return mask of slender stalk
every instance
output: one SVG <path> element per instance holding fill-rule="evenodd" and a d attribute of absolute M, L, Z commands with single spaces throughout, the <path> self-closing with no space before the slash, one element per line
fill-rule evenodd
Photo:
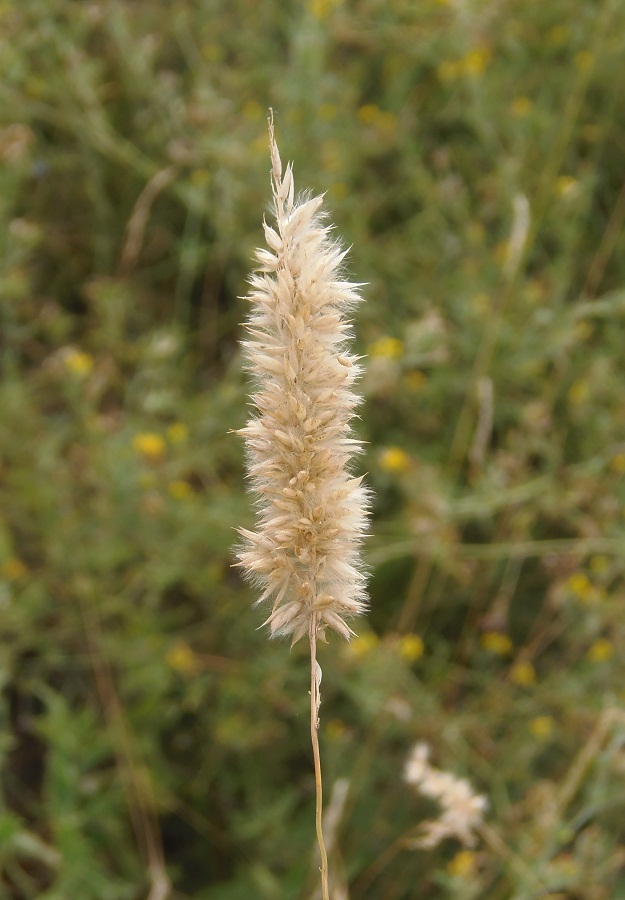
<path fill-rule="evenodd" d="M 322 816 L 323 804 L 321 764 L 318 736 L 320 695 L 319 691 L 320 679 L 318 675 L 318 665 L 316 655 L 316 635 L 317 627 L 316 616 L 312 616 L 309 634 L 310 645 L 311 675 L 310 701 L 311 729 L 311 739 L 314 762 L 316 798 L 316 831 L 321 863 L 320 869 L 321 877 L 322 896 L 323 900 L 329 900 L 328 873 L 328 859 L 323 834 Z"/>

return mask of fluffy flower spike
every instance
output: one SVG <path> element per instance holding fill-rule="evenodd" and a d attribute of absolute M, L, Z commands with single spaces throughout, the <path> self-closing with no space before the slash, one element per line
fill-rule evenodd
<path fill-rule="evenodd" d="M 245 437 L 250 482 L 258 500 L 257 530 L 239 529 L 245 543 L 238 551 L 239 564 L 262 591 L 258 602 L 273 604 L 267 620 L 272 635 L 323 637 L 326 626 L 348 639 L 352 633 L 347 621 L 364 611 L 366 578 L 360 558 L 360 545 L 367 528 L 368 491 L 349 469 L 351 459 L 361 448 L 349 425 L 360 399 L 352 389 L 360 370 L 356 359 L 345 347 L 351 330 L 347 315 L 361 299 L 357 285 L 343 279 L 341 268 L 346 253 L 331 237 L 321 209 L 323 197 L 296 198 L 291 164 L 283 171 L 271 119 L 269 123 L 275 227 L 263 222 L 268 249 L 257 250 L 258 270 L 249 278 L 251 311 L 246 326 L 249 337 L 242 345 L 256 387 L 251 399 L 255 409 L 247 425 L 238 432 Z"/>

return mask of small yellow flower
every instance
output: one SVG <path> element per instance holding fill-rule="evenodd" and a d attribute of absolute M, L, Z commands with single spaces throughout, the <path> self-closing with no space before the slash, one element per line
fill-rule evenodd
<path fill-rule="evenodd" d="M 611 470 L 619 474 L 625 474 L 625 452 L 621 452 L 614 455 L 611 460 L 610 465 Z"/>
<path fill-rule="evenodd" d="M 177 673 L 187 677 L 196 674 L 199 668 L 199 661 L 190 646 L 184 641 L 177 641 L 167 651 L 165 659 L 168 666 Z"/>
<path fill-rule="evenodd" d="M 27 567 L 19 558 L 11 557 L 4 562 L 0 568 L 0 573 L 4 579 L 11 581 L 15 581 L 19 580 L 25 576 L 27 572 Z"/>
<path fill-rule="evenodd" d="M 133 438 L 132 445 L 136 453 L 150 460 L 157 460 L 163 457 L 166 451 L 165 441 L 159 434 L 147 432 L 138 434 Z"/>
<path fill-rule="evenodd" d="M 563 198 L 572 196 L 576 191 L 578 187 L 578 182 L 573 176 L 562 175 L 557 178 L 555 182 L 555 189 L 557 194 Z"/>
<path fill-rule="evenodd" d="M 393 113 L 389 111 L 381 111 L 377 119 L 375 124 L 378 130 L 385 135 L 388 136 L 392 135 L 397 129 L 398 121 L 397 116 Z"/>
<path fill-rule="evenodd" d="M 588 402 L 590 395 L 590 387 L 588 383 L 585 379 L 578 379 L 572 384 L 567 393 L 568 401 L 574 406 L 581 406 Z"/>
<path fill-rule="evenodd" d="M 210 179 L 210 174 L 208 170 L 202 168 L 193 170 L 190 176 L 190 180 L 192 184 L 196 187 L 205 187 L 209 183 Z"/>
<path fill-rule="evenodd" d="M 353 639 L 346 647 L 346 652 L 352 657 L 358 659 L 362 659 L 369 655 L 374 650 L 378 643 L 378 638 L 373 632 L 369 632 Z"/>
<path fill-rule="evenodd" d="M 528 687 L 536 682 L 536 673 L 534 667 L 530 662 L 524 661 L 520 661 L 513 666 L 510 672 L 510 680 L 515 684 L 522 687 Z"/>
<path fill-rule="evenodd" d="M 574 57 L 574 63 L 577 69 L 582 72 L 585 73 L 589 72 L 593 67 L 595 59 L 593 53 L 588 50 L 584 50 L 577 53 Z"/>
<path fill-rule="evenodd" d="M 490 62 L 492 55 L 490 50 L 485 47 L 479 47 L 469 52 L 463 59 L 461 64 L 464 72 L 470 76 L 478 76 L 482 74 Z"/>
<path fill-rule="evenodd" d="M 578 597 L 583 599 L 589 596 L 592 589 L 592 585 L 586 574 L 580 571 L 578 571 L 569 576 L 566 582 L 568 589 Z"/>
<path fill-rule="evenodd" d="M 461 878 L 468 878 L 475 874 L 477 867 L 476 855 L 473 851 L 464 850 L 458 852 L 447 865 L 447 871 L 452 877 Z"/>
<path fill-rule="evenodd" d="M 593 585 L 588 578 L 583 572 L 575 572 L 567 580 L 567 587 L 578 599 L 583 604 L 592 604 L 600 602 L 605 597 L 605 593 L 600 589 Z"/>
<path fill-rule="evenodd" d="M 481 645 L 485 650 L 498 656 L 507 656 L 513 651 L 513 644 L 509 636 L 500 632 L 492 631 L 484 633 L 481 637 Z"/>
<path fill-rule="evenodd" d="M 371 125 L 375 124 L 380 115 L 381 111 L 375 104 L 365 104 L 358 109 L 357 114 L 358 117 L 361 122 L 366 125 Z"/>
<path fill-rule="evenodd" d="M 167 438 L 171 444 L 185 444 L 188 438 L 188 429 L 186 425 L 179 422 L 177 422 L 170 425 L 167 429 Z"/>
<path fill-rule="evenodd" d="M 395 446 L 386 448 L 380 453 L 379 460 L 380 468 L 384 471 L 391 473 L 404 473 L 409 470 L 411 462 L 407 453 L 400 448 Z"/>
<path fill-rule="evenodd" d="M 563 45 L 568 40 L 569 30 L 566 25 L 556 25 L 547 32 L 547 42 L 553 47 L 558 47 Z"/>
<path fill-rule="evenodd" d="M 553 717 L 544 715 L 533 718 L 528 725 L 532 734 L 538 741 L 545 742 L 552 736 L 554 725 Z"/>
<path fill-rule="evenodd" d="M 309 0 L 309 8 L 312 13 L 317 19 L 321 20 L 327 17 L 331 12 L 335 8 L 341 4 L 342 0 Z"/>
<path fill-rule="evenodd" d="M 412 663 L 421 658 L 424 652 L 424 643 L 420 636 L 416 634 L 408 634 L 402 636 L 398 642 L 398 651 L 400 656 L 408 663 Z"/>
<path fill-rule="evenodd" d="M 517 118 L 525 118 L 530 112 L 533 105 L 531 100 L 525 96 L 522 96 L 515 98 L 511 105 L 511 113 Z"/>
<path fill-rule="evenodd" d="M 368 352 L 370 356 L 397 359 L 402 356 L 404 348 L 403 342 L 399 339 L 388 336 L 384 336 L 377 340 L 368 347 Z"/>
<path fill-rule="evenodd" d="M 612 642 L 604 638 L 600 638 L 595 640 L 588 650 L 586 656 L 589 662 L 596 663 L 601 663 L 609 661 L 614 656 L 614 646 Z"/>
<path fill-rule="evenodd" d="M 609 560 L 606 556 L 600 555 L 595 555 L 590 559 L 589 564 L 590 569 L 595 573 L 600 575 L 605 573 L 609 567 Z"/>
<path fill-rule="evenodd" d="M 93 370 L 94 361 L 92 356 L 75 348 L 68 348 L 62 357 L 67 370 L 77 375 L 84 376 L 88 375 Z"/>
<path fill-rule="evenodd" d="M 172 481 L 168 486 L 168 492 L 175 500 L 185 500 L 190 498 L 193 494 L 193 490 L 187 481 L 180 480 Z"/>

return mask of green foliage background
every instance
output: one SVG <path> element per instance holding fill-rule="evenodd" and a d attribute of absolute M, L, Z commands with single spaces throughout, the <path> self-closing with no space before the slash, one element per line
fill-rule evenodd
<path fill-rule="evenodd" d="M 326 799 L 339 814 L 331 858 L 337 898 L 399 900 L 414 898 L 625 899 L 625 619 L 625 231 L 625 7 L 617 0 L 263 0 L 29 0 L 0 2 L 0 631 L 1 724 L 0 895 L 11 900 L 156 900 L 166 870 L 175 899 L 315 898 L 314 788 L 307 727 L 307 650 L 267 641 L 251 594 L 232 567 L 233 527 L 252 521 L 236 430 L 246 418 L 246 387 L 237 343 L 252 252 L 270 196 L 265 111 L 274 107 L 282 156 L 295 161 L 296 184 L 323 192 L 367 299 L 354 324 L 367 365 L 360 435 L 369 443 L 364 465 L 377 499 L 370 542 L 371 612 L 353 644 L 322 647 L 323 693 L 321 733 Z M 437 813 L 402 783 L 404 762 L 417 739 L 429 742 L 436 765 L 468 778 L 489 800 L 488 822 L 472 850 L 449 841 L 429 853 L 407 847 L 423 819 Z"/>

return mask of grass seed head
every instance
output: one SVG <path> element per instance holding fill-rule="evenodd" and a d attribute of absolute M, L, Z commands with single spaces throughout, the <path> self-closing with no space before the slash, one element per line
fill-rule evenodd
<path fill-rule="evenodd" d="M 364 611 L 366 577 L 360 557 L 360 545 L 367 528 L 368 490 L 350 471 L 351 460 L 362 448 L 352 434 L 350 423 L 360 399 L 353 390 L 361 368 L 346 345 L 350 335 L 349 313 L 360 300 L 359 286 L 343 278 L 342 265 L 346 253 L 333 239 L 321 208 L 323 197 L 295 198 L 292 168 L 283 169 L 270 120 L 270 142 L 275 225 L 263 224 L 268 249 L 256 250 L 258 268 L 251 277 L 248 298 L 252 308 L 246 325 L 249 338 L 242 343 L 247 364 L 255 382 L 252 417 L 240 433 L 245 437 L 250 481 L 259 503 L 256 531 L 239 530 L 245 542 L 238 552 L 239 564 L 262 591 L 258 602 L 273 604 L 267 623 L 273 635 L 289 635 L 294 642 L 314 630 L 321 638 L 327 626 L 348 639 L 352 633 L 347 621 Z"/>

